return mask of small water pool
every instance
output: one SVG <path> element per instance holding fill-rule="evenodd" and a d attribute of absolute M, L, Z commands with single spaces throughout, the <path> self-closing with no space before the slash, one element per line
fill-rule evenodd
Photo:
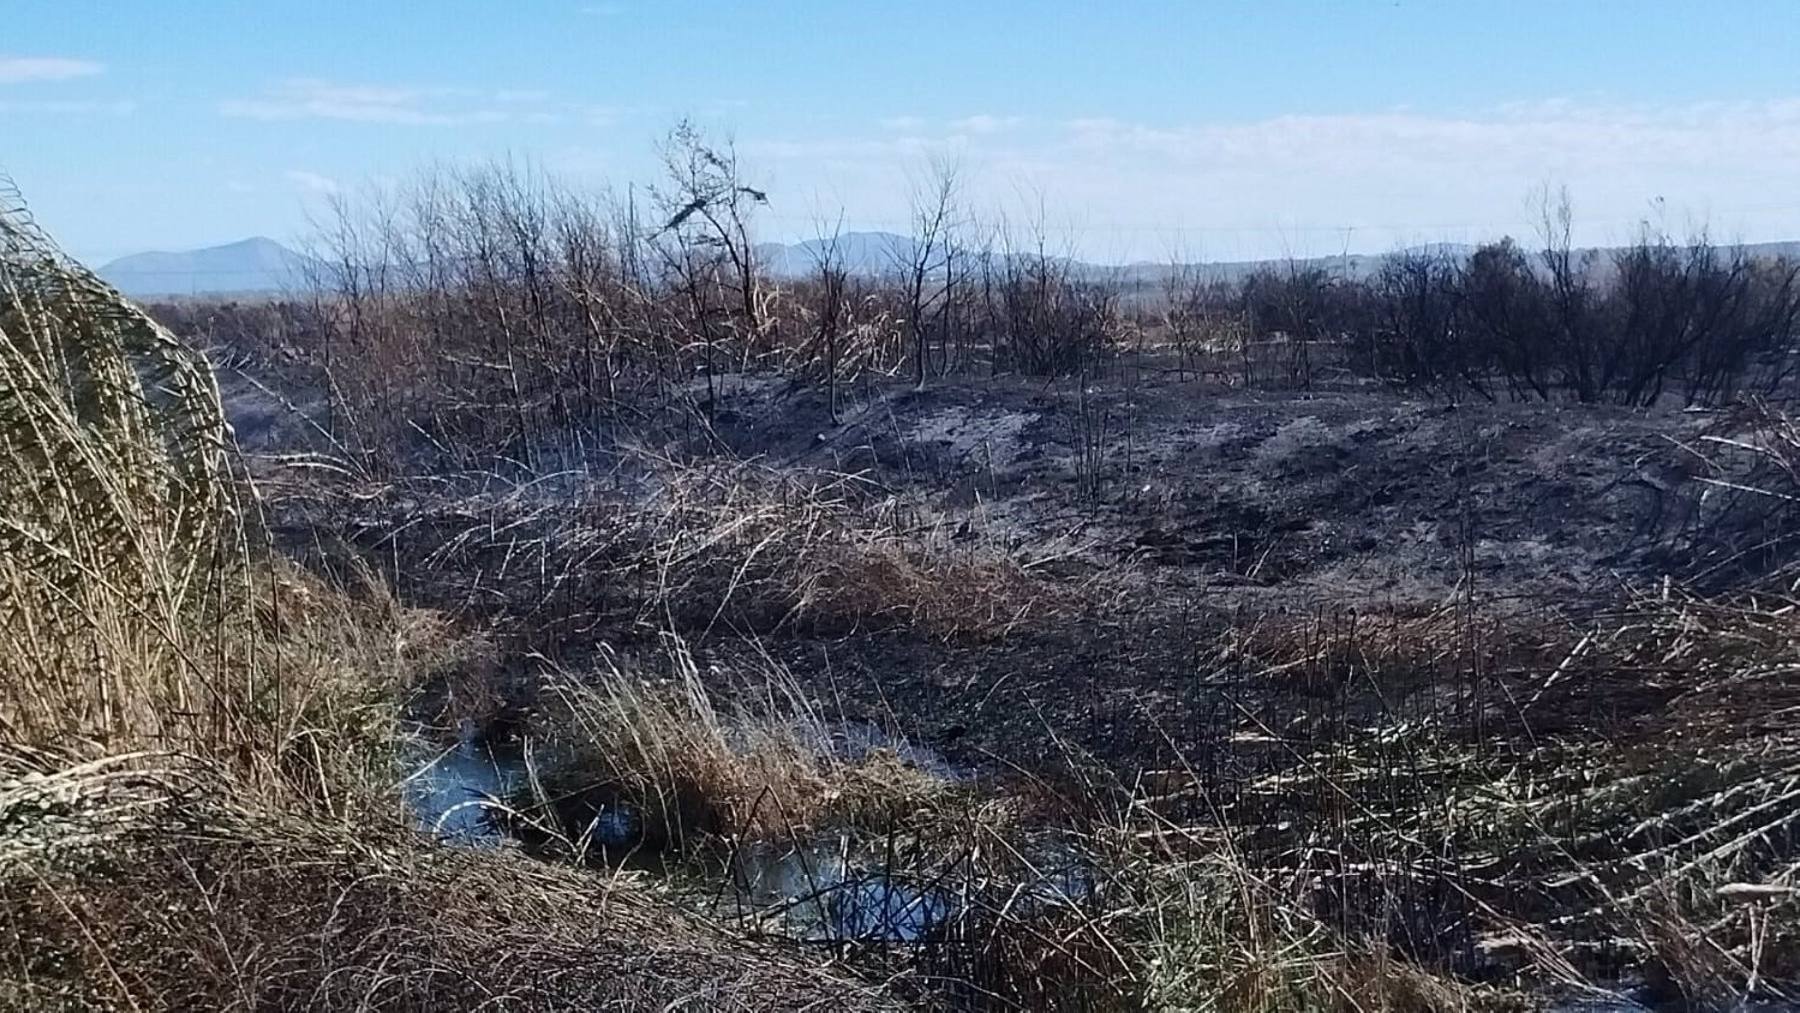
<path fill-rule="evenodd" d="M 631 862 L 673 875 L 680 893 L 715 916 L 754 920 L 768 931 L 811 942 L 920 942 L 999 895 L 1010 916 L 1025 916 L 1077 902 L 1094 891 L 1092 870 L 1071 851 L 1041 846 L 1034 849 L 1028 873 L 1002 885 L 978 880 L 948 854 L 933 861 L 896 862 L 879 844 L 836 831 L 782 844 L 759 842 L 745 845 L 716 862 L 696 861 L 665 869 L 658 863 Z M 511 839 L 504 820 L 496 818 L 527 784 L 527 757 L 518 746 L 495 745 L 466 734 L 454 747 L 423 756 L 403 785 L 404 796 L 420 828 L 453 845 L 497 848 Z M 644 858 L 631 852 L 639 820 L 627 807 L 603 810 L 588 833 L 604 854 Z M 865 731 L 847 733 L 838 748 L 868 748 Z M 942 763 L 921 752 L 920 760 Z"/>
<path fill-rule="evenodd" d="M 465 734 L 454 747 L 426 756 L 402 784 L 404 798 L 420 828 L 452 843 L 491 847 L 501 845 L 508 837 L 493 816 L 495 806 L 524 785 L 525 765 L 522 753 L 515 749 L 498 748 Z"/>

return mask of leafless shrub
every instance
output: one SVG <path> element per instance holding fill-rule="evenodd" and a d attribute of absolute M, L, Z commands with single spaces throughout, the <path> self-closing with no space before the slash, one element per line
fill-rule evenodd
<path fill-rule="evenodd" d="M 1248 338 L 1242 345 L 1242 368 L 1246 385 L 1309 389 L 1323 367 L 1338 368 L 1346 355 L 1346 343 L 1366 330 L 1364 298 L 1360 286 L 1335 277 L 1323 268 L 1290 263 L 1282 268 L 1259 269 L 1243 282 L 1238 295 L 1239 308 L 1248 329 Z"/>
<path fill-rule="evenodd" d="M 1392 361 L 1378 361 L 1371 366 L 1377 375 L 1393 377 L 1406 386 L 1464 384 L 1486 396 L 1485 380 L 1490 370 L 1483 351 L 1472 346 L 1458 324 L 1454 265 L 1440 255 L 1411 251 L 1391 258 L 1385 263 L 1375 283 L 1376 301 L 1382 312 L 1382 337 L 1376 342 L 1378 350 L 1387 352 Z"/>
<path fill-rule="evenodd" d="M 1071 441 L 1076 451 L 1074 462 L 1076 484 L 1081 495 L 1090 500 L 1098 498 L 1107 478 L 1107 458 L 1111 437 L 1112 414 L 1108 405 L 1091 389 L 1084 374 L 1077 385 L 1073 407 L 1068 413 Z"/>
<path fill-rule="evenodd" d="M 660 260 L 669 287 L 687 309 L 687 320 L 702 347 L 708 412 L 718 399 L 717 376 L 721 371 L 739 371 L 771 347 L 774 319 L 766 311 L 768 293 L 750 232 L 753 207 L 769 202 L 766 193 L 747 184 L 733 146 L 715 144 L 685 120 L 671 131 L 662 153 L 668 183 L 652 192 L 666 221 L 650 238 L 648 246 Z"/>
<path fill-rule="evenodd" d="M 959 169 L 950 161 L 933 164 L 930 180 L 914 194 L 911 222 L 913 235 L 902 237 L 889 252 L 901 292 L 904 323 L 911 338 L 916 386 L 923 390 L 930 368 L 930 340 L 933 333 L 939 336 L 940 353 L 947 356 L 950 343 L 949 331 L 962 277 L 957 268 L 961 226 Z"/>
<path fill-rule="evenodd" d="M 1180 372 L 1225 374 L 1219 363 L 1235 360 L 1243 354 L 1247 335 L 1241 310 L 1235 306 L 1230 286 L 1220 281 L 1208 279 L 1201 267 L 1191 263 L 1170 263 L 1163 276 L 1161 300 L 1154 319 L 1160 342 L 1172 347 Z"/>
<path fill-rule="evenodd" d="M 1405 386 L 1463 388 L 1489 398 L 1500 383 L 1514 398 L 1566 395 L 1578 401 L 1648 406 L 1675 392 L 1688 404 L 1728 402 L 1743 390 L 1770 392 L 1788 377 L 1800 305 L 1793 264 L 1756 259 L 1741 248 L 1719 249 L 1701 233 L 1682 245 L 1646 226 L 1638 241 L 1607 256 L 1573 247 L 1573 215 L 1566 195 L 1544 204 L 1542 253 L 1529 258 L 1509 240 L 1480 247 L 1459 266 L 1436 254 L 1414 251 L 1388 258 L 1372 293 L 1384 321 L 1367 340 L 1368 371 Z"/>
<path fill-rule="evenodd" d="M 1014 247 L 1009 233 L 1003 233 L 1003 253 L 983 264 L 986 327 L 993 336 L 995 365 L 1034 375 L 1066 376 L 1097 367 L 1116 339 L 1121 325 L 1118 287 L 1111 279 L 1079 277 L 1077 263 L 1069 256 L 1052 253 L 1041 221 L 1030 233 L 1028 241 Z"/>
<path fill-rule="evenodd" d="M 1459 313 L 1452 326 L 1459 328 L 1467 344 L 1473 347 L 1476 367 L 1492 366 L 1505 381 L 1514 399 L 1530 396 L 1549 399 L 1549 371 L 1555 356 L 1555 345 L 1541 282 L 1524 253 L 1509 239 L 1476 248 L 1460 271 L 1453 296 Z"/>

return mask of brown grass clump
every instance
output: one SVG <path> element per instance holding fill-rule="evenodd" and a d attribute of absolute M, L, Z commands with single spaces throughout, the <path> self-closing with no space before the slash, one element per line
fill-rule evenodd
<path fill-rule="evenodd" d="M 1043 584 L 1011 560 L 995 555 L 957 555 L 912 551 L 890 543 L 857 547 L 826 560 L 818 579 L 812 610 L 831 625 L 903 625 L 943 639 L 991 640 L 999 638 L 1027 620 L 1055 613 L 1060 590 Z"/>
<path fill-rule="evenodd" d="M 229 766 L 238 789 L 283 804 L 321 805 L 343 817 L 365 808 L 390 777 L 391 756 L 398 734 L 396 701 L 405 699 L 428 672 L 442 668 L 459 655 L 458 639 L 437 616 L 398 605 L 381 582 L 373 579 L 351 593 L 332 589 L 282 561 L 271 561 L 246 580 L 253 607 L 213 612 L 210 627 L 150 628 L 122 602 L 90 601 L 78 624 L 28 649 L 0 654 L 0 724 L 13 740 L 102 753 L 175 752 Z M 20 629 L 42 629 L 27 609 L 12 614 Z"/>
<path fill-rule="evenodd" d="M 868 828 L 880 832 L 925 821 L 960 797 L 955 785 L 881 747 L 850 751 L 790 677 L 774 663 L 744 682 L 733 710 L 721 713 L 684 641 L 671 635 L 664 640 L 668 677 L 653 682 L 611 659 L 590 679 L 560 681 L 552 691 L 555 703 L 539 726 L 545 737 L 522 816 L 557 835 L 579 855 L 589 853 L 607 820 L 627 820 L 632 850 L 690 852 L 712 842 L 791 838 L 822 828 Z"/>
<path fill-rule="evenodd" d="M 1458 600 L 1435 606 L 1369 608 L 1360 610 L 1339 605 L 1291 614 L 1261 615 L 1235 625 L 1227 634 L 1228 659 L 1249 663 L 1260 677 L 1288 687 L 1324 689 L 1374 677 L 1405 677 L 1401 680 L 1415 682 L 1458 672 L 1504 673 L 1532 668 L 1552 657 L 1569 630 L 1569 623 L 1549 614 L 1491 610 Z"/>
<path fill-rule="evenodd" d="M 196 731 L 171 727 L 201 710 L 229 719 L 213 702 L 243 688 L 215 675 L 205 630 L 216 622 L 236 618 L 248 576 L 227 447 L 229 435 L 210 369 L 169 334 L 56 249 L 8 194 L 0 192 L 0 466 L 9 476 L 0 518 L 0 724 L 21 739 L 69 736 L 105 740 L 149 734 L 166 738 Z"/>
<path fill-rule="evenodd" d="M 246 511 L 256 500 L 237 469 L 216 385 L 206 362 L 56 248 L 17 207 L 0 207 L 0 465 L 14 478 L 0 512 L 0 730 L 8 740 L 104 754 L 140 751 L 179 752 L 228 766 L 240 788 L 343 810 L 377 766 L 391 739 L 391 710 L 380 706 L 446 638 L 420 613 L 402 609 L 372 579 L 348 596 L 252 550 Z"/>

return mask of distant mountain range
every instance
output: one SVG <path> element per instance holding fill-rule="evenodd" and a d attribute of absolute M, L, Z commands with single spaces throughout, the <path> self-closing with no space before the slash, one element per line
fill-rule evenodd
<path fill-rule="evenodd" d="M 181 295 L 259 294 L 279 291 L 299 285 L 315 262 L 269 238 L 256 237 L 229 244 L 183 252 L 149 252 L 125 256 L 100 267 L 97 274 L 124 294 L 139 298 Z"/>
<path fill-rule="evenodd" d="M 780 277 L 801 277 L 817 269 L 829 247 L 833 261 L 853 274 L 876 275 L 903 269 L 917 253 L 918 243 L 913 238 L 886 232 L 853 232 L 840 235 L 834 240 L 813 239 L 791 244 L 767 243 L 757 245 L 758 258 L 768 272 Z M 1172 266 L 1166 262 L 1142 262 L 1124 265 L 1091 263 L 1052 256 L 1051 260 L 1070 264 L 1079 276 L 1112 279 L 1127 283 L 1155 281 L 1167 276 Z M 1378 270 L 1384 256 L 1355 255 L 1296 261 L 1300 264 L 1329 265 L 1356 274 Z M 1208 273 L 1228 280 L 1241 277 L 1270 262 L 1264 261 L 1214 262 L 1197 265 Z"/>
<path fill-rule="evenodd" d="M 848 232 L 831 241 L 816 239 L 790 244 L 770 242 L 757 245 L 756 250 L 760 261 L 770 273 L 784 277 L 797 277 L 813 272 L 821 262 L 829 246 L 834 262 L 854 274 L 877 274 L 891 271 L 912 256 L 918 245 L 913 239 L 888 232 Z"/>
<path fill-rule="evenodd" d="M 146 298 L 193 295 L 246 295 L 278 292 L 301 285 L 322 264 L 263 236 L 228 244 L 181 252 L 147 252 L 120 257 L 97 269 L 100 277 L 128 296 Z M 890 271 L 899 260 L 911 255 L 914 241 L 891 233 L 846 233 L 838 238 L 836 260 L 854 273 L 872 274 Z M 757 251 L 766 270 L 779 277 L 797 277 L 814 271 L 824 245 L 818 240 L 790 244 L 774 243 L 758 244 Z"/>
<path fill-rule="evenodd" d="M 277 292 L 297 287 L 321 264 L 268 238 L 257 237 L 226 245 L 184 252 L 140 253 L 115 260 L 98 269 L 99 275 L 127 295 L 139 298 L 188 295 L 247 295 Z M 836 237 L 833 259 L 854 274 L 878 274 L 891 272 L 914 255 L 916 240 L 887 232 L 850 232 Z M 1352 254 L 1290 261 L 1211 262 L 1195 265 L 1208 277 L 1232 282 L 1273 263 L 1322 268 L 1353 278 L 1367 278 L 1377 273 L 1392 254 Z M 777 277 L 799 277 L 814 271 L 824 256 L 827 241 L 817 239 L 794 243 L 766 243 L 756 246 L 763 268 Z M 1167 262 L 1142 262 L 1124 265 L 1101 265 L 1076 261 L 1072 265 L 1079 276 L 1112 279 L 1132 287 L 1159 284 L 1172 270 Z M 1800 258 L 1800 241 L 1748 244 L 1743 248 L 1758 256 Z M 1475 247 L 1455 244 L 1434 244 L 1403 252 L 1428 251 L 1454 257 L 1466 256 Z"/>

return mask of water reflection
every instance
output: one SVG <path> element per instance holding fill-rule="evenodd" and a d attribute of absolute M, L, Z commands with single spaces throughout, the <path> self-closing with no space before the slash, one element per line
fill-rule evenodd
<path fill-rule="evenodd" d="M 1075 903 L 1095 890 L 1091 868 L 1070 850 L 1040 845 L 1024 868 L 1003 883 L 991 875 L 977 876 L 955 855 L 916 855 L 902 864 L 872 843 L 838 831 L 784 844 L 756 843 L 741 847 L 704 875 L 705 861 L 689 861 L 669 869 L 659 860 L 667 856 L 639 854 L 642 816 L 624 805 L 601 808 L 583 836 L 599 848 L 592 855 L 602 861 L 621 860 L 656 873 L 675 871 L 684 879 L 701 872 L 702 885 L 693 891 L 717 914 L 753 919 L 788 937 L 819 942 L 920 942 L 973 911 L 978 899 L 1013 916 L 1028 916 Z M 425 756 L 404 784 L 405 798 L 421 828 L 448 842 L 475 847 L 498 847 L 510 838 L 503 822 L 493 817 L 506 799 L 516 798 L 528 780 L 524 755 L 518 747 L 497 746 L 465 734 L 453 748 Z M 836 747 L 851 754 L 860 749 L 893 748 L 893 743 L 855 725 L 841 729 Z M 940 759 L 921 749 L 908 758 L 956 774 Z"/>
<path fill-rule="evenodd" d="M 978 874 L 950 855 L 927 856 L 900 869 L 877 852 L 863 850 L 847 835 L 831 835 L 797 847 L 760 844 L 746 846 L 732 857 L 728 891 L 714 906 L 733 905 L 737 915 L 758 917 L 771 931 L 814 942 L 918 942 L 983 908 L 1013 917 L 1030 917 L 1075 904 L 1093 893 L 1092 870 L 1075 855 L 1046 846 L 1027 866 L 1006 877 Z"/>
<path fill-rule="evenodd" d="M 518 750 L 497 748 L 466 734 L 455 746 L 427 758 L 406 780 L 404 787 L 407 804 L 421 828 L 453 843 L 483 847 L 499 846 L 507 837 L 493 816 L 494 805 L 516 791 L 524 783 L 524 760 Z"/>

